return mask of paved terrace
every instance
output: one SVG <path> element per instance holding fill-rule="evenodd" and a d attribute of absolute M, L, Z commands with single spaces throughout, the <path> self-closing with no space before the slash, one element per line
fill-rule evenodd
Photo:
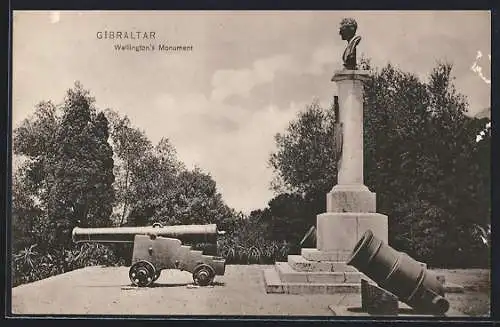
<path fill-rule="evenodd" d="M 207 287 L 193 287 L 191 273 L 165 269 L 153 288 L 140 288 L 132 287 L 128 278 L 128 267 L 87 267 L 32 283 L 18 286 L 12 289 L 12 309 L 14 314 L 87 315 L 180 315 L 265 315 L 292 316 L 334 316 L 329 306 L 356 306 L 361 304 L 360 294 L 320 294 L 302 295 L 280 294 L 266 294 L 263 279 L 263 270 L 273 266 L 255 265 L 227 265 L 225 276 L 216 276 L 215 285 Z M 453 312 L 458 311 L 476 315 L 489 313 L 489 270 L 468 269 L 443 271 L 448 281 L 464 285 L 466 289 L 465 293 L 447 295 Z"/>

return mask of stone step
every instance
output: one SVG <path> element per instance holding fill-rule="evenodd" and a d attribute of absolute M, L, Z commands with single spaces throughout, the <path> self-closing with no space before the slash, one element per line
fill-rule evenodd
<path fill-rule="evenodd" d="M 277 293 L 279 294 L 284 293 L 283 289 L 283 285 L 281 281 L 278 273 L 275 268 L 268 268 L 263 270 L 263 272 L 264 284 L 266 293 Z"/>
<path fill-rule="evenodd" d="M 357 269 L 355 267 L 347 265 L 347 262 L 325 261 L 312 261 L 307 259 L 300 255 L 288 255 L 288 262 L 293 269 L 297 271 L 312 272 L 310 271 L 323 272 L 329 272 L 336 271 L 343 272 L 348 271 L 353 272 L 357 272 Z"/>
<path fill-rule="evenodd" d="M 362 277 L 366 279 L 368 278 L 359 272 L 333 272 L 329 271 L 323 272 L 322 271 L 316 272 L 311 272 L 297 271 L 293 269 L 291 265 L 286 262 L 276 262 L 275 267 L 279 275 L 282 282 L 291 283 L 324 283 L 328 284 L 333 283 L 360 283 Z"/>
<path fill-rule="evenodd" d="M 266 293 L 273 294 L 327 294 L 350 293 L 360 293 L 360 283 L 342 283 L 332 284 L 310 283 L 285 283 L 280 280 L 278 272 L 273 268 L 263 269 L 264 284 Z"/>
<path fill-rule="evenodd" d="M 265 289 L 266 293 L 273 294 L 327 294 L 350 293 L 360 293 L 361 289 L 361 283 L 313 283 L 309 282 L 295 283 L 289 283 L 281 281 L 279 274 L 276 268 L 267 268 L 263 270 L 263 276 Z M 450 293 L 463 292 L 463 287 L 455 284 L 447 283 L 445 286 L 446 293 Z"/>
<path fill-rule="evenodd" d="M 296 295 L 301 294 L 328 294 L 332 295 L 342 293 L 360 293 L 360 283 L 342 283 L 332 284 L 310 283 L 284 283 L 283 286 L 283 293 L 288 294 L 292 294 Z"/>
<path fill-rule="evenodd" d="M 346 264 L 345 259 L 350 257 L 352 251 L 345 251 L 341 250 L 333 251 L 323 251 L 316 248 L 301 248 L 301 255 L 306 261 L 319 262 L 336 262 Z M 427 269 L 427 263 L 419 262 L 423 267 Z"/>
<path fill-rule="evenodd" d="M 351 251 L 344 251 L 340 250 L 328 252 L 329 251 L 322 251 L 318 249 L 314 248 L 301 248 L 301 255 L 306 259 L 312 261 L 326 261 L 341 262 L 345 262 L 347 258 L 351 255 Z"/>

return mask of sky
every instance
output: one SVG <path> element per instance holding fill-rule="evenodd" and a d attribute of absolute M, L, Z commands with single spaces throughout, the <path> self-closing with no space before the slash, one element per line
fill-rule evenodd
<path fill-rule="evenodd" d="M 163 137 L 168 137 L 176 148 L 179 158 L 190 168 L 198 166 L 212 175 L 227 205 L 245 212 L 265 207 L 274 194 L 269 188 L 273 173 L 268 164 L 269 155 L 275 150 L 274 134 L 285 131 L 289 122 L 312 101 L 317 100 L 322 106 L 329 107 L 337 88 L 330 80 L 334 72 L 341 68 L 341 57 L 345 44 L 338 35 L 339 22 L 344 17 L 356 18 L 362 40 L 358 47 L 358 56 L 369 57 L 375 66 L 380 67 L 390 63 L 425 79 L 438 60 L 452 62 L 456 88 L 468 98 L 471 116 L 490 106 L 490 87 L 486 82 L 490 75 L 491 31 L 491 17 L 488 11 L 443 11 L 373 12 L 315 11 L 191 12 L 145 11 L 125 12 L 87 11 L 83 12 L 15 11 L 13 17 L 12 120 L 13 128 L 34 112 L 35 103 L 48 100 L 61 104 L 67 90 L 78 80 L 95 98 L 98 109 L 110 108 L 126 116 L 155 143 Z M 153 32 L 156 38 L 145 40 L 124 40 L 97 38 L 98 32 Z M 114 47 L 118 45 L 155 45 L 155 51 L 118 51 Z M 159 44 L 175 46 L 193 46 L 191 51 L 158 51 Z M 483 68 L 480 75 L 476 67 Z"/>

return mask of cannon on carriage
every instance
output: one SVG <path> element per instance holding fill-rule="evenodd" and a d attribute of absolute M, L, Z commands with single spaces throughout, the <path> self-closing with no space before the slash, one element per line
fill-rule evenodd
<path fill-rule="evenodd" d="M 149 286 L 160 277 L 162 269 L 177 269 L 191 272 L 196 285 L 205 286 L 211 284 L 217 275 L 225 275 L 225 259 L 214 255 L 205 255 L 203 251 L 195 250 L 190 246 L 182 243 L 196 244 L 200 243 L 211 244 L 216 248 L 218 236 L 225 233 L 218 230 L 216 224 L 200 225 L 185 225 L 165 226 L 157 223 L 152 226 L 140 227 L 74 228 L 72 232 L 72 240 L 76 243 L 88 242 L 101 243 L 133 243 L 132 263 L 129 272 L 129 277 L 133 285 L 141 287 Z"/>

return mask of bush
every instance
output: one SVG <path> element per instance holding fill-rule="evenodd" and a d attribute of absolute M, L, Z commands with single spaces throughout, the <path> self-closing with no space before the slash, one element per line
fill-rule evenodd
<path fill-rule="evenodd" d="M 24 249 L 13 255 L 12 266 L 11 265 L 13 287 L 22 284 L 32 282 L 77 269 L 93 265 L 102 265 L 111 266 L 120 265 L 124 263 L 114 252 L 112 248 L 104 245 L 96 244 L 87 244 L 69 249 L 59 248 L 46 251 L 37 251 L 37 245 L 35 244 Z"/>
<path fill-rule="evenodd" d="M 277 261 L 281 261 L 286 260 L 287 256 L 294 250 L 294 246 L 289 242 L 285 240 L 276 240 L 269 238 L 269 225 L 257 219 L 248 218 L 236 220 L 231 230 L 227 232 L 224 236 L 219 238 L 217 246 L 218 254 L 226 259 L 226 263 L 231 264 L 271 264 Z"/>
<path fill-rule="evenodd" d="M 240 239 L 231 237 L 229 234 L 228 236 L 220 239 L 218 243 L 218 255 L 225 258 L 227 264 L 271 264 L 277 261 L 281 261 L 286 260 L 291 248 L 290 243 L 283 241 L 269 240 L 259 239 L 252 242 L 245 242 Z"/>

